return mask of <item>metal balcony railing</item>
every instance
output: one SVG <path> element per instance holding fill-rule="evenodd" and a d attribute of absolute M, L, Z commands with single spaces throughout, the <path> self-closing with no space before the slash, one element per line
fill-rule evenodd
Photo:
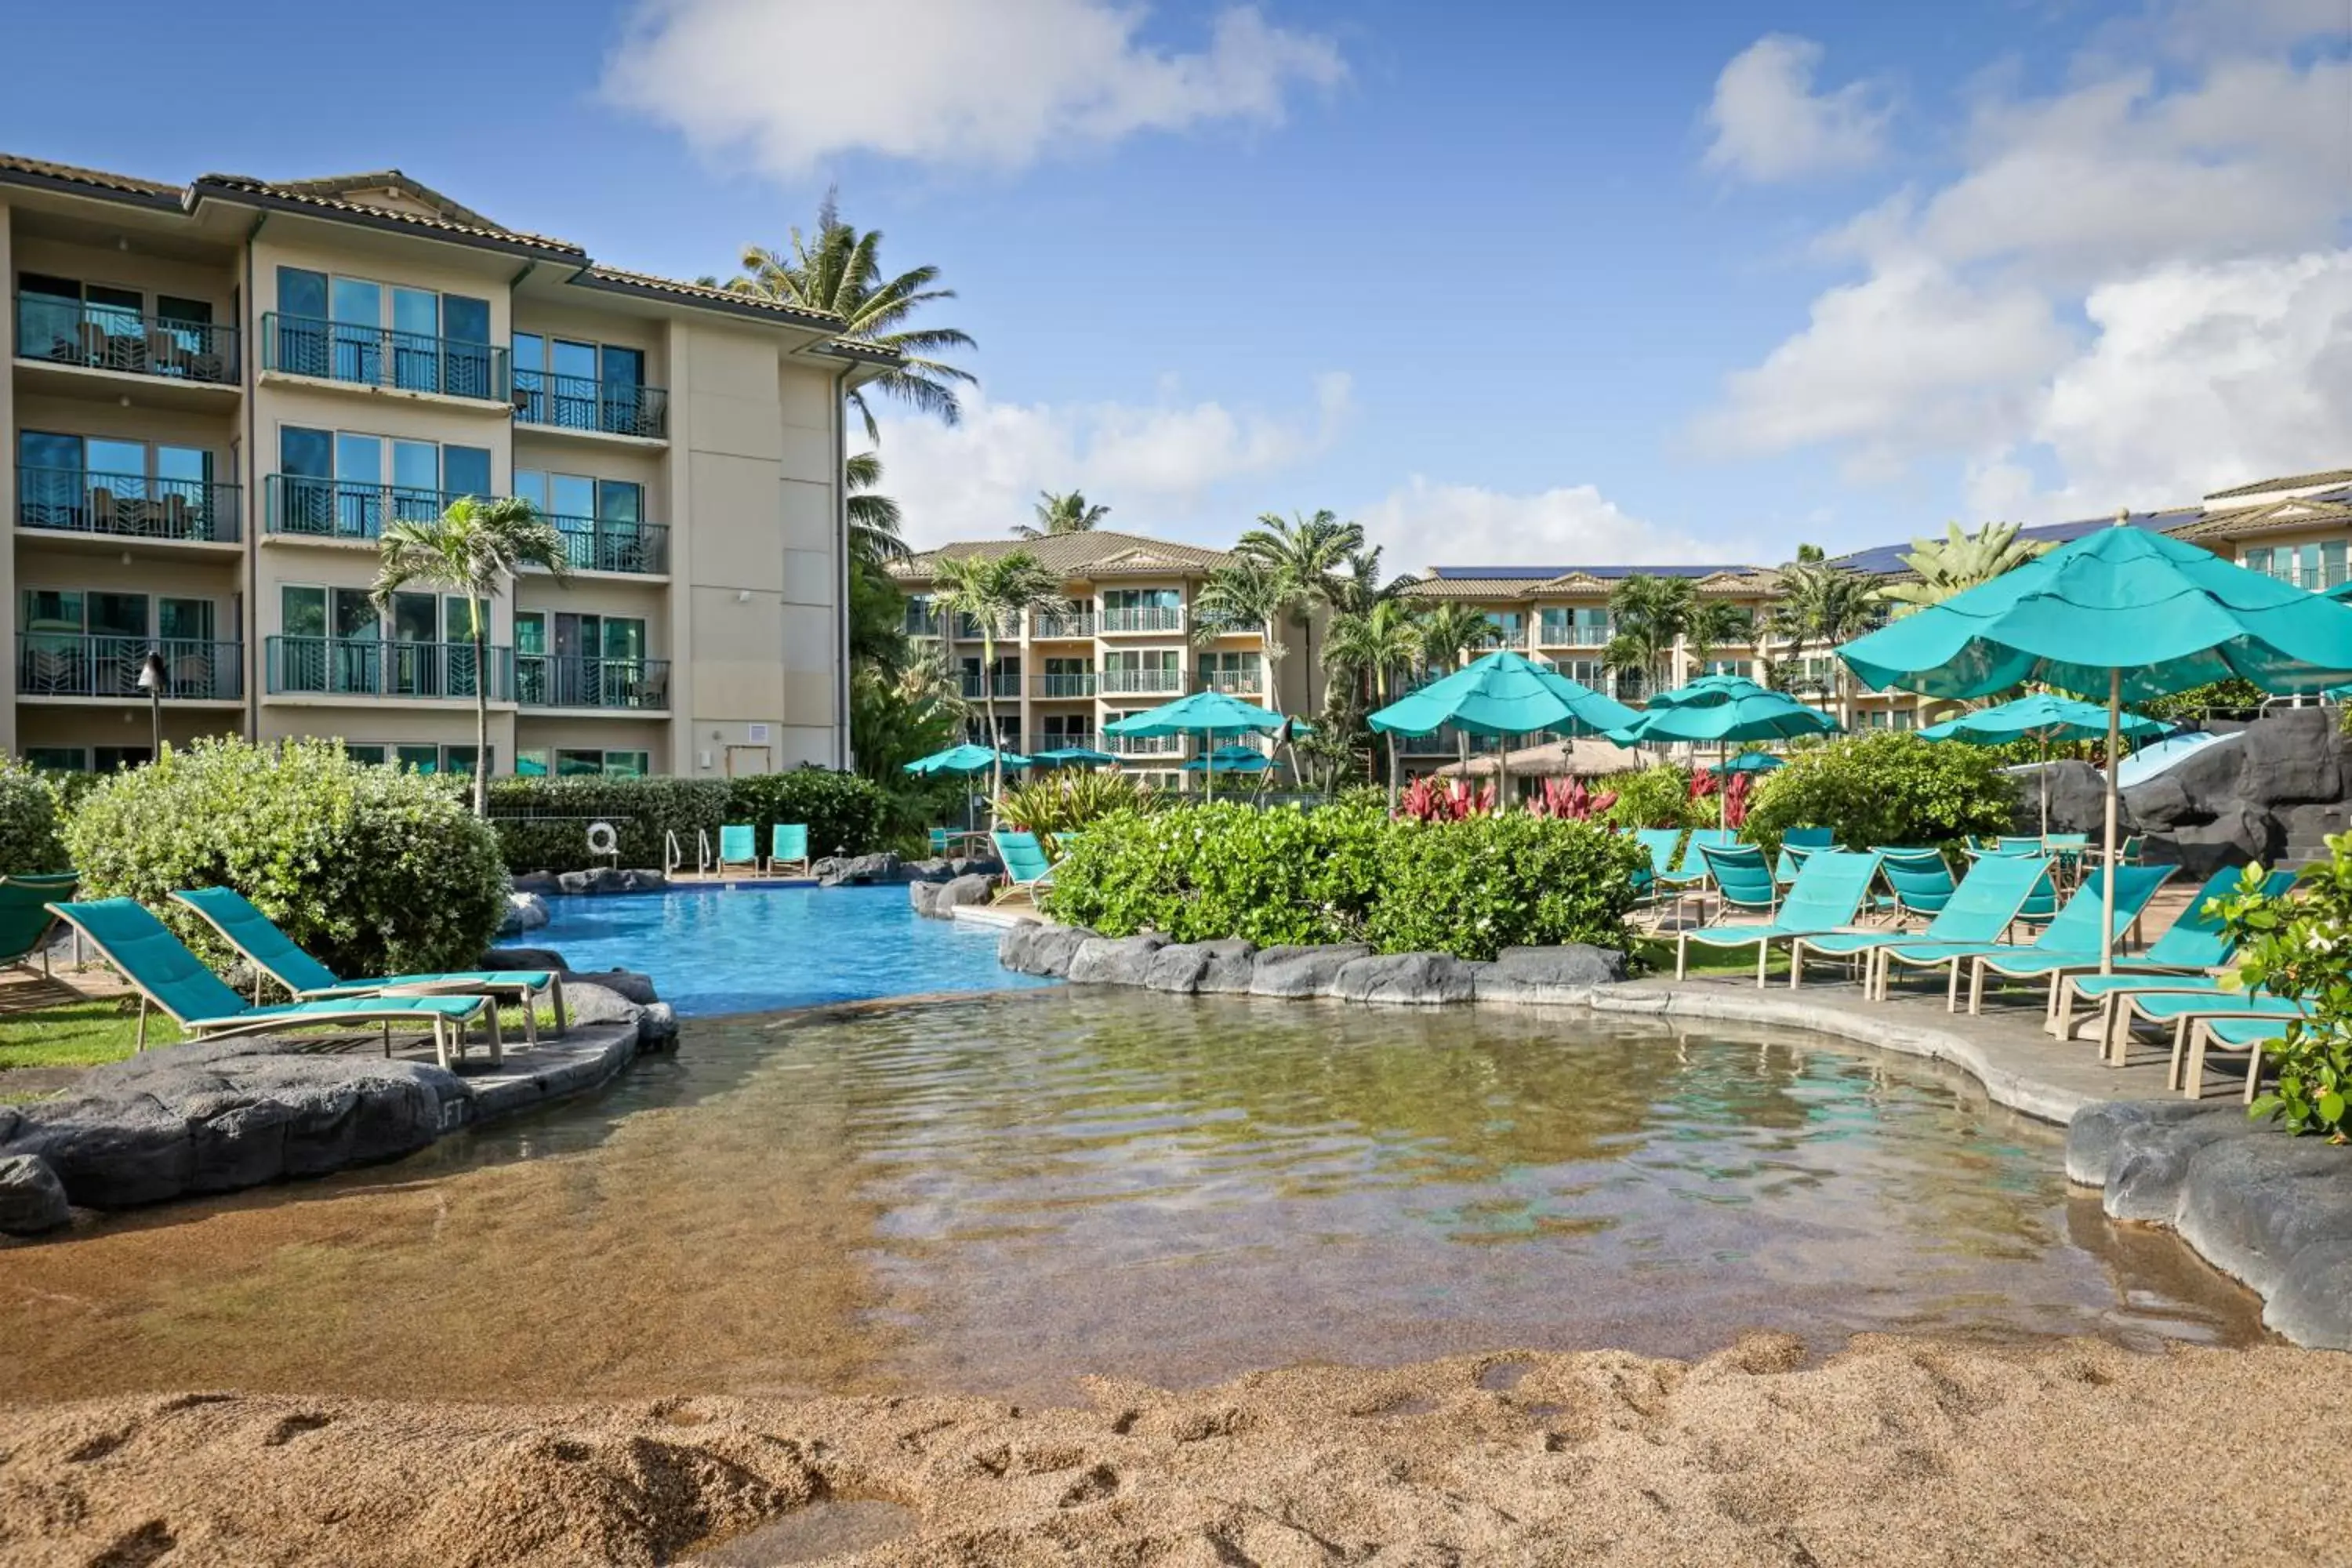
<path fill-rule="evenodd" d="M 982 636 L 981 625 L 977 618 L 968 614 L 959 614 L 954 618 L 954 635 L 957 639 L 978 640 Z M 994 636 L 999 641 L 1017 640 L 1021 632 L 1018 614 L 1004 616 L 996 626 Z"/>
<path fill-rule="evenodd" d="M 1538 641 L 1541 646 L 1597 647 L 1605 646 L 1614 635 L 1609 626 L 1546 620 L 1540 624 Z"/>
<path fill-rule="evenodd" d="M 1000 698 L 1018 698 L 1022 689 L 1022 677 L 1017 673 L 999 672 L 990 681 L 993 696 Z M 966 700 L 978 700 L 983 695 L 982 678 L 976 673 L 965 672 L 961 675 L 961 693 Z"/>
<path fill-rule="evenodd" d="M 270 694 L 342 694 L 382 697 L 475 700 L 478 663 L 473 644 L 289 636 L 265 638 L 267 689 Z M 513 657 L 509 647 L 491 647 L 489 653 L 489 699 L 501 701 L 511 700 Z"/>
<path fill-rule="evenodd" d="M 1037 638 L 1058 638 L 1088 637 L 1096 636 L 1097 617 L 1091 613 L 1063 614 L 1055 613 L 1034 613 L 1031 619 L 1031 636 Z"/>
<path fill-rule="evenodd" d="M 1050 732 L 1034 733 L 1024 738 L 1024 754 L 1034 755 L 1042 751 L 1074 749 L 1102 750 L 1098 737 L 1091 731 L 1066 731 L 1057 733 Z"/>
<path fill-rule="evenodd" d="M 1427 735 L 1399 737 L 1400 754 L 1417 757 L 1434 756 L 1454 757 L 1461 753 L 1462 735 L 1450 728 L 1442 728 Z M 1468 738 L 1470 754 L 1476 755 L 1498 750 L 1496 737 L 1473 735 Z"/>
<path fill-rule="evenodd" d="M 1096 695 L 1097 689 L 1097 676 L 1093 671 L 1068 673 L 1050 673 L 1035 677 L 1035 692 L 1042 698 L 1085 698 Z"/>
<path fill-rule="evenodd" d="M 263 314 L 263 370 L 350 384 L 504 403 L 512 396 L 509 349 L 484 342 L 465 342 L 368 325 L 272 312 Z"/>
<path fill-rule="evenodd" d="M 211 384 L 234 385 L 238 380 L 237 331 L 232 327 L 146 316 L 130 310 L 37 295 L 16 294 L 16 353 L 18 358 Z"/>
<path fill-rule="evenodd" d="M 667 438 L 667 391 L 664 388 L 535 370 L 514 371 L 512 402 L 517 423 L 553 428 L 650 438 Z"/>
<path fill-rule="evenodd" d="M 17 521 L 20 527 L 133 538 L 236 543 L 241 533 L 240 488 L 232 484 L 68 469 L 20 467 L 17 471 Z"/>
<path fill-rule="evenodd" d="M 1255 669 L 1205 671 L 1198 679 L 1198 689 L 1234 695 L 1256 695 L 1264 689 L 1261 673 Z"/>
<path fill-rule="evenodd" d="M 1101 632 L 1110 633 L 1181 631 L 1184 628 L 1185 612 L 1181 606 L 1149 606 L 1104 609 L 1099 616 L 1098 624 Z"/>
<path fill-rule="evenodd" d="M 563 536 L 567 565 L 574 569 L 650 574 L 665 574 L 668 568 L 668 526 L 660 524 L 612 521 L 565 515 L 550 515 L 545 520 Z"/>
<path fill-rule="evenodd" d="M 265 530 L 271 534 L 347 540 L 378 539 L 385 523 L 395 521 L 428 521 L 440 515 L 458 495 L 434 489 L 278 474 L 265 479 Z"/>
<path fill-rule="evenodd" d="M 1104 694 L 1172 694 L 1183 690 L 1183 676 L 1181 669 L 1172 668 L 1106 668 L 1098 676 L 1098 690 Z"/>
<path fill-rule="evenodd" d="M 1187 743 L 1185 737 L 1179 735 L 1148 737 L 1116 735 L 1106 732 L 1100 737 L 1103 749 L 1121 757 L 1150 757 L 1180 756 L 1184 752 Z"/>
<path fill-rule="evenodd" d="M 525 707 L 666 711 L 669 705 L 670 663 L 668 659 L 564 656 L 524 653 L 514 656 L 515 689 L 517 702 Z"/>
<path fill-rule="evenodd" d="M 105 698 L 148 701 L 148 694 L 138 688 L 138 677 L 151 650 L 162 654 L 167 677 L 164 700 L 234 700 L 242 698 L 242 645 L 237 642 L 36 631 L 17 634 L 17 690 L 22 696 Z"/>
<path fill-rule="evenodd" d="M 935 612 L 921 609 L 910 605 L 907 611 L 904 621 L 904 634 L 909 637 L 937 637 L 940 636 L 942 617 Z"/>

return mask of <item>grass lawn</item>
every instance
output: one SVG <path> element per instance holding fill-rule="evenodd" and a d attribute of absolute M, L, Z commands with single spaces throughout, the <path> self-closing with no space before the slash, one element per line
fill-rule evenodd
<path fill-rule="evenodd" d="M 1754 947 L 1717 948 L 1695 942 L 1688 947 L 1687 972 L 1692 974 L 1738 973 L 1752 977 L 1757 964 Z M 1634 956 L 1649 965 L 1651 973 L 1671 977 L 1675 972 L 1675 944 L 1670 934 L 1665 939 L 1649 938 L 1637 944 Z M 1770 961 L 1771 970 L 1785 976 L 1787 971 L 1786 944 L 1775 948 Z"/>

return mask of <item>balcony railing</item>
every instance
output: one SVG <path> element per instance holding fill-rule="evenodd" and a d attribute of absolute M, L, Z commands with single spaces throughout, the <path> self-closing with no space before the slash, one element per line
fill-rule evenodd
<path fill-rule="evenodd" d="M 1100 737 L 1105 750 L 1122 757 L 1168 757 L 1183 755 L 1187 745 L 1186 738 L 1181 735 L 1159 736 L 1134 736 L 1116 735 L 1106 732 Z"/>
<path fill-rule="evenodd" d="M 138 678 L 151 650 L 162 654 L 167 679 L 165 700 L 235 700 L 242 698 L 242 645 L 238 642 L 27 631 L 17 635 L 17 691 L 22 696 L 104 698 L 148 701 L 148 694 L 138 688 Z"/>
<path fill-rule="evenodd" d="M 1442 727 L 1437 731 L 1423 736 L 1402 736 L 1399 740 L 1401 754 L 1411 756 L 1457 756 L 1462 749 L 1462 735 L 1452 729 Z M 1473 735 L 1468 737 L 1468 751 L 1474 755 L 1494 752 L 1499 748 L 1496 737 Z"/>
<path fill-rule="evenodd" d="M 460 341 L 369 325 L 268 312 L 263 315 L 264 370 L 372 386 L 505 403 L 510 400 L 509 350 L 488 343 Z"/>
<path fill-rule="evenodd" d="M 904 634 L 909 637 L 936 637 L 941 635 L 942 617 L 937 613 L 910 605 L 906 613 L 904 622 Z"/>
<path fill-rule="evenodd" d="M 1046 732 L 1033 733 L 1025 737 L 1025 743 L 1022 749 L 1024 754 L 1032 755 L 1044 751 L 1076 749 L 1102 750 L 1101 739 L 1091 731 L 1066 731 L 1057 733 Z"/>
<path fill-rule="evenodd" d="M 652 574 L 667 573 L 669 527 L 660 524 L 608 521 L 576 516 L 551 515 L 545 520 L 563 536 L 567 563 L 572 569 Z"/>
<path fill-rule="evenodd" d="M 978 640 L 982 636 L 981 624 L 975 616 L 960 613 L 954 618 L 954 635 L 957 639 Z M 994 636 L 999 641 L 1016 640 L 1021 633 L 1018 615 L 1008 615 L 1001 619 L 995 629 Z"/>
<path fill-rule="evenodd" d="M 1185 611 L 1180 606 L 1150 606 L 1105 609 L 1099 616 L 1099 630 L 1108 633 L 1182 631 L 1184 625 Z"/>
<path fill-rule="evenodd" d="M 521 424 L 570 430 L 651 438 L 667 437 L 667 391 L 664 388 L 535 370 L 519 370 L 513 373 L 513 416 Z"/>
<path fill-rule="evenodd" d="M 1093 671 L 1082 672 L 1045 674 L 1035 678 L 1035 692 L 1042 698 L 1085 698 L 1096 695 L 1097 689 L 1097 676 Z"/>
<path fill-rule="evenodd" d="M 271 534 L 344 540 L 378 539 L 385 523 L 396 521 L 428 521 L 438 516 L 457 495 L 441 490 L 278 474 L 265 479 L 265 529 Z"/>
<path fill-rule="evenodd" d="M 1034 613 L 1031 623 L 1031 636 L 1037 638 L 1060 638 L 1090 637 L 1096 635 L 1097 618 L 1092 613 L 1064 614 L 1053 613 Z"/>
<path fill-rule="evenodd" d="M 473 644 L 289 636 L 276 636 L 265 639 L 268 691 L 272 694 L 324 694 L 433 699 L 476 699 L 478 662 Z M 511 698 L 512 650 L 494 646 L 489 652 L 489 699 L 503 701 Z"/>
<path fill-rule="evenodd" d="M 1608 626 L 1547 621 L 1540 624 L 1538 640 L 1541 646 L 1596 647 L 1607 646 L 1613 635 L 1612 628 Z"/>
<path fill-rule="evenodd" d="M 1098 690 L 1104 694 L 1171 694 L 1183 690 L 1183 677 L 1181 670 L 1174 668 L 1106 668 L 1098 676 Z"/>
<path fill-rule="evenodd" d="M 235 543 L 240 537 L 240 492 L 238 485 L 68 469 L 18 468 L 18 524 L 26 528 L 132 538 Z"/>
<path fill-rule="evenodd" d="M 1022 677 L 1017 673 L 997 673 L 990 682 L 993 696 L 999 698 L 1019 698 L 1022 689 Z M 976 673 L 963 672 L 961 677 L 961 694 L 967 700 L 978 700 L 983 695 L 982 678 Z"/>
<path fill-rule="evenodd" d="M 517 654 L 514 660 L 516 699 L 524 707 L 639 710 L 666 710 L 669 705 L 669 659 Z"/>
<path fill-rule="evenodd" d="M 234 327 L 150 317 L 130 310 L 37 295 L 18 295 L 16 301 L 16 353 L 19 358 L 210 384 L 234 385 L 238 382 L 237 333 Z"/>
<path fill-rule="evenodd" d="M 1198 689 L 1234 695 L 1256 695 L 1263 690 L 1262 674 L 1256 669 L 1243 670 L 1215 670 L 1202 672 L 1198 680 Z"/>

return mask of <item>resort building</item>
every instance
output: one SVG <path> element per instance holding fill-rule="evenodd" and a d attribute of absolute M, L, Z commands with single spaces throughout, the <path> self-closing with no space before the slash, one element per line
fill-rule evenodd
<path fill-rule="evenodd" d="M 1184 740 L 1127 738 L 1102 733 L 1102 724 L 1193 691 L 1215 689 L 1285 712 L 1310 710 L 1303 653 L 1288 647 L 1277 668 L 1268 668 L 1261 630 L 1255 626 L 1222 626 L 1203 640 L 1192 609 L 1202 583 L 1231 558 L 1229 552 L 1118 532 L 1089 531 L 1028 541 L 1013 539 L 952 543 L 896 564 L 892 574 L 908 595 L 906 626 L 909 635 L 932 643 L 957 675 L 984 734 L 983 710 L 992 700 L 1000 745 L 1021 752 L 1080 747 L 1110 752 L 1141 770 L 1177 765 L 1188 752 Z M 1063 601 L 1053 609 L 1030 613 L 997 634 L 993 664 L 987 663 L 978 625 L 960 616 L 952 625 L 933 608 L 930 591 L 941 559 L 1008 552 L 1025 550 L 1063 580 Z M 1280 628 L 1276 642 L 1297 642 L 1296 628 Z"/>
<path fill-rule="evenodd" d="M 0 610 L 15 664 L 13 701 L 0 706 L 0 745 L 43 766 L 106 769 L 149 754 L 148 655 L 161 654 L 164 735 L 338 736 L 357 752 L 438 770 L 474 766 L 476 690 L 490 696 L 492 772 L 721 774 L 847 761 L 843 393 L 895 362 L 824 313 L 600 265 L 576 245 L 507 227 L 396 172 L 279 183 L 210 174 L 182 186 L 0 154 L 0 269 L 11 289 L 0 416 L 13 447 L 0 471 L 0 512 L 12 525 Z M 380 610 L 369 598 L 382 529 L 466 497 L 529 497 L 565 535 L 571 581 L 530 572 L 491 608 L 487 667 L 478 667 L 465 602 L 420 589 Z"/>

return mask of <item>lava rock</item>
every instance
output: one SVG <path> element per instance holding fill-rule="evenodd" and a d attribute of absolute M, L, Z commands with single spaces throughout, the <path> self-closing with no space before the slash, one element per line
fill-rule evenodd
<path fill-rule="evenodd" d="M 1117 939 L 1092 936 L 1079 943 L 1068 967 L 1067 979 L 1074 984 L 1096 984 L 1136 986 L 1143 984 L 1153 957 L 1168 944 L 1165 936 L 1150 932 Z"/>
<path fill-rule="evenodd" d="M 591 889 L 591 871 L 567 871 L 559 874 L 557 879 L 559 893 L 568 896 L 579 896 L 587 894 Z"/>
<path fill-rule="evenodd" d="M 2265 1296 L 2276 1289 L 2294 1258 L 2315 1241 L 2352 1241 L 2352 1151 L 2315 1142 L 2284 1138 L 2275 1130 L 2249 1123 L 2238 1133 L 2199 1148 L 2190 1154 L 2177 1226 L 2180 1234 L 2210 1262 Z"/>
<path fill-rule="evenodd" d="M 534 893 L 543 897 L 560 894 L 562 890 L 560 879 L 553 872 L 536 871 L 515 876 L 511 879 L 512 889 L 519 893 Z"/>
<path fill-rule="evenodd" d="M 540 971 L 569 972 L 568 963 L 558 951 L 541 948 L 500 946 L 486 950 L 480 958 L 479 968 L 496 971 Z"/>
<path fill-rule="evenodd" d="M 1620 983 L 1627 976 L 1627 960 L 1623 952 L 1588 944 L 1566 944 L 1554 946 L 1506 948 L 1491 965 L 1477 973 L 1478 1000 L 1533 1002 L 1578 1000 L 1593 986 Z"/>
<path fill-rule="evenodd" d="M 1330 995 L 1349 1002 L 1424 1005 L 1463 1003 L 1473 998 L 1478 973 L 1486 967 L 1435 952 L 1360 957 L 1341 966 L 1331 984 Z"/>
<path fill-rule="evenodd" d="M 950 859 L 948 863 L 955 876 L 978 875 L 992 878 L 1001 877 L 1004 872 L 1003 865 L 995 856 L 960 857 Z"/>
<path fill-rule="evenodd" d="M 1171 944 L 1154 953 L 1142 982 L 1149 989 L 1177 994 L 1246 992 L 1254 975 L 1255 944 L 1244 939 L 1223 939 L 1196 943 Z"/>
<path fill-rule="evenodd" d="M 658 994 L 652 977 L 641 973 L 615 968 L 607 971 L 583 973 L 564 972 L 562 975 L 568 1008 L 574 985 L 593 986 L 614 992 L 641 1005 L 656 1001 Z"/>
<path fill-rule="evenodd" d="M 645 1006 L 654 999 L 649 995 L 642 1003 L 606 982 L 611 976 L 566 975 L 565 980 L 566 1006 L 570 1022 L 574 1025 L 617 1023 L 638 1024 Z M 624 973 L 614 971 L 613 977 Z"/>
<path fill-rule="evenodd" d="M 2243 1108 L 2233 1104 L 2170 1122 L 2142 1122 L 2121 1129 L 2115 1139 L 2102 1205 L 2111 1218 L 2172 1225 L 2179 1212 L 2191 1157 L 2204 1145 L 2244 1131 Z"/>
<path fill-rule="evenodd" d="M 2347 798 L 2343 741 L 2336 709 L 2317 706 L 2285 709 L 2268 713 L 2244 731 L 2241 743 L 2243 763 L 2239 796 L 2262 807 L 2339 802 Z"/>
<path fill-rule="evenodd" d="M 908 885 L 910 900 L 917 915 L 938 919 L 952 919 L 952 911 L 956 907 L 985 904 L 989 900 L 992 884 L 987 877 L 968 874 L 942 882 L 914 881 Z"/>
<path fill-rule="evenodd" d="M 1097 934 L 1084 928 L 1025 922 L 1007 929 L 999 936 L 999 965 L 1018 973 L 1057 978 L 1066 977 L 1080 944 Z"/>
<path fill-rule="evenodd" d="M 508 909 L 498 930 L 500 936 L 512 936 L 547 925 L 551 917 L 544 897 L 537 892 L 517 892 L 509 895 Z"/>
<path fill-rule="evenodd" d="M 2301 1346 L 2340 1351 L 2352 1350 L 2352 1240 L 2332 1240 L 2305 1247 L 2286 1268 L 2263 1314 L 2264 1324 Z"/>
<path fill-rule="evenodd" d="M 2104 826 L 2105 782 L 2101 772 L 2085 763 L 2069 759 L 2020 769 L 2011 775 L 2016 789 L 2014 828 L 2021 834 L 2038 834 L 2042 829 L 2042 779 L 2048 780 L 2049 826 L 2052 832 L 2100 832 Z"/>
<path fill-rule="evenodd" d="M 667 890 L 669 886 L 668 878 L 660 871 L 648 868 L 633 868 L 621 872 L 621 890 L 630 892 L 657 892 Z"/>
<path fill-rule="evenodd" d="M 641 1053 L 674 1049 L 678 1032 L 678 1020 L 669 1003 L 656 1001 L 643 1005 L 638 1021 L 638 1047 Z"/>
<path fill-rule="evenodd" d="M 2211 1108 L 2185 1099 L 2147 1101 L 2104 1101 L 2084 1108 L 2067 1123 L 2063 1162 L 2069 1180 L 2084 1186 L 2103 1187 L 2107 1182 L 2118 1141 L 2126 1128 L 2181 1121 L 2207 1114 Z"/>
<path fill-rule="evenodd" d="M 833 857 L 816 860 L 811 869 L 821 887 L 902 882 L 908 879 L 906 868 L 895 853 L 885 852 L 852 857 Z"/>
<path fill-rule="evenodd" d="M 948 881 L 958 874 L 951 860 L 944 858 L 929 858 L 908 864 L 904 868 L 910 883 L 916 884 Z"/>
<path fill-rule="evenodd" d="M 1280 945 L 1261 950 L 1254 960 L 1251 994 L 1277 997 L 1328 996 L 1338 975 L 1345 964 L 1370 956 L 1372 951 L 1367 944 L 1345 943 L 1313 945 Z"/>
<path fill-rule="evenodd" d="M 20 1112 L 11 1106 L 0 1105 L 0 1146 L 5 1146 L 10 1142 L 23 1120 Z"/>
<path fill-rule="evenodd" d="M 2143 854 L 2150 864 L 2179 864 L 2185 878 L 2193 881 L 2203 879 L 2221 868 L 2274 859 L 2285 838 L 2281 822 L 2265 810 L 2243 802 L 2229 803 L 2211 822 L 2182 825 L 2148 838 Z"/>
<path fill-rule="evenodd" d="M 194 1142 L 186 1120 L 170 1111 L 150 1094 L 135 1092 L 108 1097 L 82 1093 L 33 1106 L 6 1152 L 36 1154 L 48 1164 L 73 1201 L 93 1207 L 127 1207 L 177 1196 L 188 1189 L 194 1163 Z"/>
<path fill-rule="evenodd" d="M 0 1156 L 0 1234 L 23 1236 L 38 1234 L 68 1225 L 70 1218 L 68 1199 L 64 1185 L 52 1168 L 42 1158 L 27 1153 Z"/>

